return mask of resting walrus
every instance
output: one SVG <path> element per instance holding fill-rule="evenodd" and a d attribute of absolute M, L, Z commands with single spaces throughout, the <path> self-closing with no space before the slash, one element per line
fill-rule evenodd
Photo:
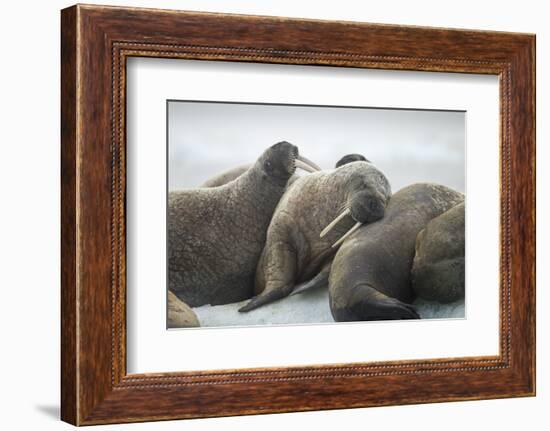
<path fill-rule="evenodd" d="M 418 234 L 430 220 L 463 201 L 463 194 L 441 185 L 427 184 L 415 184 L 402 189 L 393 195 L 389 202 L 383 219 L 369 225 L 363 226 L 347 239 L 335 255 L 330 271 L 329 282 L 329 293 L 331 312 L 335 321 L 350 321 L 404 319 L 414 319 L 419 317 L 411 303 L 415 297 L 411 287 L 410 275 L 415 251 L 415 242 Z"/>
<path fill-rule="evenodd" d="M 216 305 L 240 301 L 251 297 L 253 293 L 255 267 L 265 242 L 266 232 L 274 210 L 285 189 L 288 180 L 299 166 L 313 173 L 321 168 L 299 155 L 297 147 L 287 142 L 281 142 L 266 150 L 253 166 L 237 179 L 221 187 L 194 189 L 170 192 L 168 199 L 168 254 L 169 288 L 183 301 L 192 307 L 208 304 Z"/>
<path fill-rule="evenodd" d="M 318 172 L 299 178 L 285 194 L 277 206 L 268 230 L 266 243 L 258 264 L 256 275 L 255 293 L 259 294 L 238 311 L 249 311 L 262 305 L 289 295 L 297 283 L 309 279 L 316 274 L 325 263 L 331 259 L 337 249 L 333 247 L 342 241 L 337 238 L 343 238 L 363 223 L 370 223 L 381 218 L 384 214 L 385 206 L 391 195 L 391 190 L 388 180 L 374 165 L 368 162 L 359 161 L 347 164 L 335 170 Z M 329 234 L 320 238 L 319 233 L 338 213 L 337 221 L 340 221 Z"/>
<path fill-rule="evenodd" d="M 412 270 L 412 287 L 417 296 L 427 300 L 449 303 L 464 298 L 465 292 L 465 202 L 457 205 L 430 221 L 427 225 L 418 235 L 416 240 L 415 255 Z"/>

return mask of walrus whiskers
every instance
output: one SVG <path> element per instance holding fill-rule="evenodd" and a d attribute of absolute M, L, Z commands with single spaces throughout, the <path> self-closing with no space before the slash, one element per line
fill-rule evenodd
<path fill-rule="evenodd" d="M 361 222 L 357 222 L 352 228 L 337 241 L 332 245 L 332 248 L 334 248 L 341 244 L 344 240 L 348 237 L 359 228 L 362 224 Z"/>
<path fill-rule="evenodd" d="M 347 208 L 330 223 L 324 228 L 320 234 L 320 238 L 323 238 L 335 225 L 347 215 L 352 211 L 348 208 Z"/>

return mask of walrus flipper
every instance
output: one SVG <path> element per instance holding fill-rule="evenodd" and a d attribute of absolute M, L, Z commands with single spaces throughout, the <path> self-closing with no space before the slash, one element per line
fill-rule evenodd
<path fill-rule="evenodd" d="M 239 309 L 239 312 L 247 312 L 264 305 L 285 297 L 291 293 L 295 284 L 296 270 L 296 252 L 286 243 L 281 242 L 271 246 L 267 251 L 266 262 L 267 262 L 266 287 L 261 293 L 253 298 L 244 306 Z"/>
<path fill-rule="evenodd" d="M 340 322 L 347 321 L 366 321 L 389 320 L 414 319 L 421 319 L 413 306 L 386 295 L 378 291 L 369 285 L 363 284 L 353 288 L 353 294 L 348 298 L 348 302 L 343 306 L 331 302 L 331 311 L 335 320 Z"/>
<path fill-rule="evenodd" d="M 290 294 L 290 296 L 302 293 L 306 291 L 311 290 L 328 287 L 328 281 L 330 273 L 331 261 L 329 261 L 321 270 L 316 276 L 309 280 L 296 286 Z"/>
<path fill-rule="evenodd" d="M 237 311 L 241 312 L 247 312 L 255 309 L 267 304 L 283 298 L 289 295 L 282 289 L 273 290 L 267 291 L 255 297 L 251 300 L 244 306 Z"/>
<path fill-rule="evenodd" d="M 413 306 L 400 301 L 394 298 L 388 297 L 368 304 L 368 307 L 370 315 L 370 320 L 390 320 L 413 319 L 420 319 L 420 317 Z"/>

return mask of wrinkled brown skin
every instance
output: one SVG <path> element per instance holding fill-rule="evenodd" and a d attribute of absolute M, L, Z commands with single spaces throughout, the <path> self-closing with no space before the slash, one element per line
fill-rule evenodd
<path fill-rule="evenodd" d="M 284 195 L 276 209 L 268 230 L 266 244 L 257 266 L 255 289 L 256 297 L 238 311 L 249 311 L 265 304 L 289 295 L 296 284 L 315 276 L 319 271 L 333 256 L 337 249 L 330 247 L 358 221 L 369 223 L 382 217 L 387 202 L 392 194 L 388 180 L 375 166 L 368 162 L 356 161 L 345 165 L 335 170 L 318 172 L 299 178 Z M 347 216 L 330 232 L 323 238 L 319 237 L 321 231 L 347 206 L 351 207 L 353 217 Z"/>
<path fill-rule="evenodd" d="M 253 295 L 255 269 L 265 242 L 266 234 L 273 212 L 285 190 L 288 179 L 294 173 L 297 148 L 285 142 L 274 145 L 265 151 L 255 164 L 235 180 L 223 186 L 169 192 L 168 203 L 168 251 L 169 289 L 190 306 L 194 307 L 206 304 L 216 305 L 241 301 Z"/>
<path fill-rule="evenodd" d="M 453 302 L 464 298 L 465 292 L 465 202 L 457 205 L 430 221 L 427 225 L 418 235 L 416 241 L 416 250 L 412 270 L 412 286 L 416 295 L 424 299 L 444 303 Z"/>
<path fill-rule="evenodd" d="M 331 312 L 336 321 L 353 321 L 407 319 L 415 319 L 420 318 L 411 303 L 414 299 L 410 275 L 415 252 L 415 244 L 418 233 L 433 219 L 464 200 L 464 195 L 444 186 L 432 184 L 415 184 L 404 188 L 392 196 L 383 219 L 359 229 L 343 243 L 333 260 L 329 278 L 329 293 Z"/>
<path fill-rule="evenodd" d="M 168 290 L 167 305 L 167 328 L 179 328 L 200 327 L 199 321 L 194 311 L 186 304 L 178 298 L 175 294 Z"/>

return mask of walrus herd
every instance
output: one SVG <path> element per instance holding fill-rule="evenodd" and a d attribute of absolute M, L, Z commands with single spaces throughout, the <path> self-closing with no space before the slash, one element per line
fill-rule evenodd
<path fill-rule="evenodd" d="M 416 297 L 444 303 L 464 298 L 464 195 L 443 185 L 422 183 L 410 185 L 392 194 L 389 180 L 374 164 L 360 154 L 347 154 L 337 161 L 334 169 L 324 170 L 300 154 L 297 147 L 287 142 L 280 142 L 265 150 L 254 164 L 240 166 L 210 179 L 197 188 L 168 192 L 168 327 L 200 326 L 190 307 L 226 304 L 249 300 L 239 311 L 249 312 L 270 302 L 314 288 L 328 288 L 331 313 L 335 321 L 358 321 L 420 318 L 412 303 Z M 309 173 L 300 176 L 296 174 L 296 167 Z M 179 319 L 178 310 L 187 314 Z"/>

